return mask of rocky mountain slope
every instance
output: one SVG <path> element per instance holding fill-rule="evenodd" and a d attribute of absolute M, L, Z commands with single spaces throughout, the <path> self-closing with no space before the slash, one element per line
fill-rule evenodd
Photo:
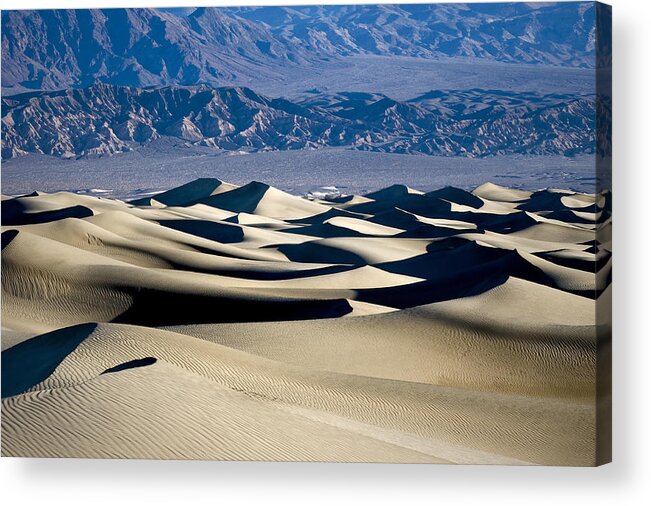
<path fill-rule="evenodd" d="M 477 157 L 504 154 L 574 154 L 594 151 L 595 96 L 547 95 L 479 90 L 453 90 L 433 91 L 407 102 L 399 102 L 383 95 L 362 93 L 317 94 L 299 103 L 263 96 L 248 88 L 238 87 L 213 88 L 207 85 L 136 88 L 96 84 L 84 89 L 27 93 L 2 99 L 2 158 L 7 159 L 27 153 L 41 153 L 63 157 L 109 154 L 136 149 L 141 145 L 162 136 L 179 138 L 191 144 L 231 151 L 263 151 L 345 146 L 360 150 L 431 155 L 456 155 Z"/>
<path fill-rule="evenodd" d="M 594 3 L 586 2 L 553 4 L 490 4 L 383 5 L 235 8 L 200 8 L 191 12 L 136 9 L 5 11 L 2 15 L 2 86 L 5 93 L 12 90 L 48 90 L 87 86 L 97 81 L 120 85 L 137 86 L 208 83 L 214 85 L 252 83 L 283 77 L 289 69 L 322 64 L 326 61 L 357 55 L 404 56 L 424 58 L 459 56 L 514 63 L 534 63 L 592 68 L 595 63 Z"/>
<path fill-rule="evenodd" d="M 545 64 L 594 67 L 595 21 L 595 3 L 522 3 L 470 3 L 383 5 L 304 6 L 282 7 L 238 7 L 232 11 L 240 18 L 258 22 L 269 28 L 276 37 L 283 40 L 298 40 L 312 51 L 340 55 L 365 54 L 410 56 L 428 58 L 443 56 L 468 56 L 515 63 L 541 63 Z"/>
<path fill-rule="evenodd" d="M 262 24 L 232 18 L 219 9 L 202 8 L 183 18 L 153 9 L 132 9 L 9 11 L 2 15 L 2 88 L 55 89 L 87 86 L 98 80 L 120 85 L 142 86 L 168 84 L 194 84 L 198 82 L 227 82 L 236 77 L 258 76 L 262 78 L 273 74 L 275 66 L 301 60 L 293 50 L 295 45 L 288 41 L 279 42 Z"/>

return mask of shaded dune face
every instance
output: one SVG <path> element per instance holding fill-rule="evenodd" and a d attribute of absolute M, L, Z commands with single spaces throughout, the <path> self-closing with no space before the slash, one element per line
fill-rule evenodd
<path fill-rule="evenodd" d="M 611 276 L 610 193 L 591 195 L 561 190 L 522 191 L 486 183 L 472 192 L 450 187 L 423 194 L 400 184 L 364 196 L 340 197 L 332 201 L 303 199 L 256 181 L 240 187 L 207 177 L 157 195 L 128 202 L 63 193 L 30 195 L 2 200 L 2 455 L 101 457 L 243 459 L 595 465 L 595 387 L 597 342 L 608 342 L 609 325 L 595 321 L 595 304 L 609 301 Z"/>
<path fill-rule="evenodd" d="M 2 221 L 3 225 L 21 225 L 43 223 L 54 221 L 67 218 L 82 218 L 94 215 L 92 209 L 79 205 L 53 210 L 37 212 L 26 212 L 26 209 L 16 200 L 2 201 Z"/>
<path fill-rule="evenodd" d="M 64 329 L 41 335 L 20 343 L 2 353 L 2 398 L 15 395 L 25 391 L 49 377 L 63 360 L 95 329 L 96 324 L 88 324 L 69 329 Z"/>

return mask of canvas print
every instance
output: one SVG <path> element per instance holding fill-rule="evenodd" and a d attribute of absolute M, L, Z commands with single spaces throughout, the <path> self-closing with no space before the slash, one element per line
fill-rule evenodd
<path fill-rule="evenodd" d="M 505 3 L 21 10 L 2 11 L 2 415 L 2 457 L 48 457 L 593 466 L 610 461 L 611 141 L 611 8 L 595 2 L 531 3 Z"/>

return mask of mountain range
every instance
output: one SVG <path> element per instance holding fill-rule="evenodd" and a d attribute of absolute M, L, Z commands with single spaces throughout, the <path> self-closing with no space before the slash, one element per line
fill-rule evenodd
<path fill-rule="evenodd" d="M 267 97 L 245 87 L 213 87 L 204 85 L 137 88 L 97 83 L 84 89 L 24 93 L 2 98 L 2 158 L 7 159 L 29 153 L 41 153 L 66 158 L 108 154 L 132 150 L 159 137 L 173 137 L 193 145 L 207 146 L 228 151 L 266 151 L 340 146 L 363 150 L 396 153 L 482 157 L 503 154 L 573 154 L 595 152 L 594 124 L 596 100 L 594 95 L 570 95 L 503 92 L 498 90 L 435 90 L 402 103 L 380 94 L 349 92 L 333 94 L 315 94 L 297 101 Z"/>
<path fill-rule="evenodd" d="M 193 10 L 122 9 L 2 11 L 2 86 L 4 95 L 29 90 L 53 90 L 88 86 L 98 81 L 123 86 L 155 86 L 207 84 L 218 86 L 249 83 L 253 87 L 261 81 L 282 79 L 290 69 L 320 66 L 355 55 L 396 56 L 435 59 L 445 57 L 467 57 L 493 61 L 575 67 L 595 67 L 595 4 L 591 2 L 550 3 L 307 6 L 301 7 L 200 8 Z"/>
<path fill-rule="evenodd" d="M 442 56 L 483 58 L 512 63 L 538 63 L 556 65 L 594 67 L 595 19 L 595 4 L 588 2 L 558 3 L 521 3 L 465 3 L 382 5 L 325 5 L 285 7 L 248 7 L 234 8 L 231 12 L 239 18 L 258 22 L 269 29 L 279 40 L 297 40 L 312 52 L 343 56 L 362 53 L 380 55 L 434 58 Z"/>

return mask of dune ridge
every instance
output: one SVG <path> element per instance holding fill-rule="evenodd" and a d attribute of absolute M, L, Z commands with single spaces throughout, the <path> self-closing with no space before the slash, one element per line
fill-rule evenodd
<path fill-rule="evenodd" d="M 2 455 L 41 456 L 265 460 L 596 465 L 596 344 L 608 341 L 609 323 L 596 320 L 596 305 L 609 303 L 611 275 L 610 194 L 583 194 L 560 189 L 522 191 L 487 183 L 470 192 L 452 186 L 425 193 L 398 184 L 367 195 L 308 201 L 257 181 L 240 187 L 205 177 L 165 192 L 128 202 L 62 192 L 2 198 Z"/>

